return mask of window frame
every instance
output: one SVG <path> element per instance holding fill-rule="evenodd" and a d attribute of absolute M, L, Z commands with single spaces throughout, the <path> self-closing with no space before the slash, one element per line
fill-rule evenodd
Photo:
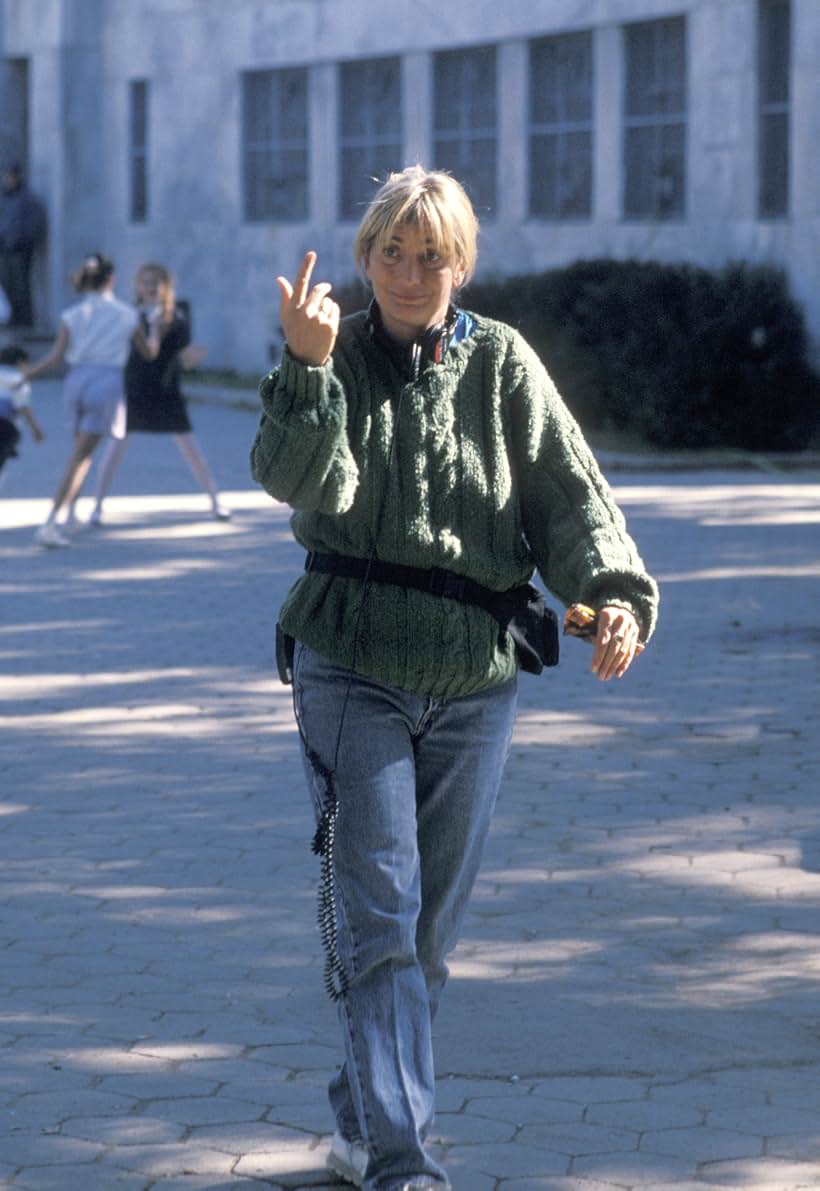
<path fill-rule="evenodd" d="M 688 19 L 684 14 L 629 23 L 623 26 L 624 80 L 622 154 L 623 181 L 622 192 L 622 216 L 625 221 L 638 222 L 649 220 L 666 223 L 684 222 L 687 214 L 689 87 Z M 651 32 L 653 39 L 651 50 L 653 72 L 639 95 L 645 104 L 651 104 L 653 93 L 657 100 L 656 107 L 643 111 L 629 110 L 634 95 L 631 57 L 638 52 L 636 36 Z M 654 184 L 650 195 L 635 196 L 632 187 L 634 176 L 630 169 L 634 143 L 640 133 L 651 133 L 651 160 Z M 665 106 L 673 90 L 666 82 L 666 75 L 661 64 L 667 50 L 661 43 L 665 32 L 677 34 L 682 58 L 678 89 L 682 105 L 675 110 Z M 664 189 L 668 189 L 670 181 L 674 189 L 668 209 L 664 209 Z M 658 167 L 666 154 L 673 164 L 663 172 Z M 680 177 L 675 187 L 675 166 Z M 645 148 L 636 158 L 645 158 Z M 679 133 L 680 145 L 675 144 Z"/>
<path fill-rule="evenodd" d="M 527 138 L 527 212 L 530 219 L 548 222 L 574 222 L 591 220 L 593 213 L 595 158 L 594 118 L 595 114 L 595 71 L 593 30 L 587 29 L 530 39 L 528 47 Z M 554 89 L 559 105 L 568 106 L 569 91 L 563 85 L 562 72 L 566 73 L 567 61 L 560 61 L 561 52 L 571 51 L 573 47 L 582 47 L 587 60 L 586 110 L 583 117 L 572 118 L 557 112 L 553 119 L 539 118 L 536 109 L 536 88 L 543 79 L 545 70 L 555 70 L 556 84 Z M 581 206 L 574 209 L 561 204 L 561 170 L 573 157 L 572 140 L 580 135 L 589 138 L 583 154 L 587 165 Z M 542 209 L 536 206 L 536 179 L 534 171 L 537 143 L 554 146 L 559 165 L 554 174 L 552 202 L 547 199 Z M 536 61 L 538 55 L 549 49 L 556 50 L 557 60 L 549 67 Z"/>
<path fill-rule="evenodd" d="M 435 168 L 450 171 L 465 188 L 480 218 L 491 221 L 496 217 L 498 208 L 498 152 L 499 130 L 498 44 L 488 44 L 436 51 L 433 56 L 433 108 L 431 142 Z M 476 187 L 473 171 L 462 161 L 467 147 L 479 146 L 488 142 L 492 143 L 492 162 L 489 174 L 489 193 L 484 194 Z M 490 108 L 492 112 L 491 123 L 482 124 L 472 120 L 475 98 L 483 93 L 478 85 L 471 86 L 469 77 L 464 78 L 472 64 L 478 65 L 474 72 L 482 83 L 486 83 L 487 68 L 481 70 L 481 60 L 492 57 Z M 449 62 L 458 62 L 461 76 L 455 85 L 459 106 L 456 122 L 448 127 L 439 122 L 445 110 L 442 69 Z M 460 151 L 454 155 L 442 154 L 442 145 L 454 145 Z"/>
<path fill-rule="evenodd" d="M 310 125 L 308 68 L 304 66 L 288 66 L 241 71 L 241 109 L 240 132 L 242 221 L 249 224 L 277 223 L 288 224 L 307 222 L 310 212 Z M 293 84 L 300 93 L 301 121 L 297 135 L 288 135 L 289 118 L 285 115 L 285 87 Z M 298 155 L 302 167 L 293 173 L 282 164 L 286 155 Z M 287 184 L 279 186 L 279 194 L 285 195 L 285 203 L 277 206 L 273 179 L 282 177 Z M 295 194 L 292 184 L 294 173 L 301 181 L 301 191 Z M 268 165 L 254 174 L 260 163 Z M 258 131 L 260 125 L 265 125 L 264 134 Z"/>
<path fill-rule="evenodd" d="M 401 169 L 403 164 L 402 76 L 403 63 L 400 55 L 381 55 L 374 57 L 338 62 L 338 110 L 337 131 L 338 179 L 336 201 L 337 218 L 340 223 L 358 221 L 372 195 L 385 178 L 387 172 Z M 373 98 L 385 81 L 394 93 L 387 102 L 376 103 Z M 357 154 L 364 154 L 365 163 L 362 169 L 352 169 L 351 158 Z M 356 131 L 352 129 L 357 117 L 363 117 L 363 129 Z M 351 84 L 361 87 L 358 95 L 351 94 Z M 364 178 L 369 178 L 373 185 L 368 186 Z"/>

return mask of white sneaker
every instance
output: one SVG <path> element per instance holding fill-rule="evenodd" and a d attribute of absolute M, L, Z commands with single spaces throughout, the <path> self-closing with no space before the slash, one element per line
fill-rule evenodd
<path fill-rule="evenodd" d="M 67 534 L 72 534 L 80 531 L 85 528 L 85 523 L 77 516 L 76 509 L 72 506 L 61 528 Z"/>
<path fill-rule="evenodd" d="M 48 522 L 36 531 L 34 537 L 35 544 L 47 548 L 52 548 L 65 547 L 70 545 L 69 539 L 62 534 L 54 523 Z"/>
<path fill-rule="evenodd" d="M 218 502 L 212 506 L 212 515 L 215 519 L 225 521 L 230 520 L 232 515 L 231 510 Z"/>
<path fill-rule="evenodd" d="M 95 507 L 89 517 L 86 526 L 93 528 L 99 528 L 103 523 L 102 509 Z"/>
<path fill-rule="evenodd" d="M 331 1143 L 331 1148 L 326 1161 L 327 1168 L 349 1183 L 357 1187 L 362 1187 L 369 1158 L 367 1148 L 361 1140 L 348 1141 L 336 1130 Z"/>

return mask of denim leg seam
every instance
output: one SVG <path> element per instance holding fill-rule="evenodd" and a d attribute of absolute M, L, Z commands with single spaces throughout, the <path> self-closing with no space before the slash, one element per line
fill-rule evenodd
<path fill-rule="evenodd" d="M 348 1013 L 347 1000 L 346 996 L 341 998 L 340 1003 L 347 1025 L 347 1030 L 350 1041 L 350 1056 L 356 1069 L 354 1077 L 363 1093 L 365 1086 L 362 1081 L 359 1073 L 363 1065 L 359 1053 L 359 1038 L 353 1026 L 350 1014 Z M 365 1118 L 363 1122 L 366 1143 L 371 1157 L 377 1159 L 382 1156 L 383 1151 L 376 1137 L 377 1131 L 372 1128 L 372 1118 L 367 1102 L 367 1097 L 362 1093 L 362 1106 Z M 408 1110 L 407 1115 L 412 1117 L 412 1110 L 410 1106 L 410 1098 L 404 1081 L 402 1081 L 402 1091 Z M 391 979 L 391 994 L 395 1008 L 395 979 Z"/>
<path fill-rule="evenodd" d="M 406 1080 L 404 1073 L 404 1068 L 400 1066 L 401 1077 L 401 1090 L 406 1107 L 406 1114 L 409 1119 L 414 1116 L 413 1112 L 411 1098 L 408 1092 Z M 399 1015 L 396 1003 L 396 991 L 395 968 L 391 973 L 391 993 L 393 1004 L 394 1014 L 397 1018 Z"/>
<path fill-rule="evenodd" d="M 348 1033 L 350 1040 L 350 1057 L 353 1062 L 355 1069 L 354 1077 L 360 1090 L 363 1088 L 360 1073 L 362 1066 L 361 1058 L 358 1053 L 359 1043 L 358 1036 L 354 1030 L 348 1009 L 346 998 L 342 998 L 340 1004 L 346 1020 Z M 363 1093 L 361 1099 L 364 1121 L 359 1124 L 363 1126 L 369 1156 L 378 1157 L 380 1153 L 380 1147 L 374 1139 L 376 1131 L 372 1127 L 372 1119 Z"/>

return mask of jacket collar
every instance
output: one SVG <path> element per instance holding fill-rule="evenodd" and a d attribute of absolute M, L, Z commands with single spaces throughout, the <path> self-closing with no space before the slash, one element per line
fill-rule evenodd
<path fill-rule="evenodd" d="M 390 336 L 384 326 L 379 306 L 374 297 L 369 304 L 367 315 L 367 325 L 371 340 L 384 351 L 402 374 L 410 379 L 416 380 L 424 367 L 430 362 L 441 363 L 452 341 L 459 319 L 460 311 L 451 303 L 448 307 L 444 320 L 426 330 L 409 344 L 402 343 Z"/>

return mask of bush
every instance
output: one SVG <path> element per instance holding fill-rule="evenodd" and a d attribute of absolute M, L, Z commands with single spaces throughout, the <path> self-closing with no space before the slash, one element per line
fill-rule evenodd
<path fill-rule="evenodd" d="M 733 446 L 756 450 L 794 450 L 805 447 L 817 430 L 820 407 L 820 379 L 809 367 L 806 332 L 801 312 L 790 297 L 783 272 L 770 267 L 733 264 L 716 273 L 693 265 L 595 259 L 539 274 L 473 283 L 462 299 L 465 306 L 518 327 L 544 361 L 567 402 L 585 429 L 618 430 L 664 447 Z"/>

